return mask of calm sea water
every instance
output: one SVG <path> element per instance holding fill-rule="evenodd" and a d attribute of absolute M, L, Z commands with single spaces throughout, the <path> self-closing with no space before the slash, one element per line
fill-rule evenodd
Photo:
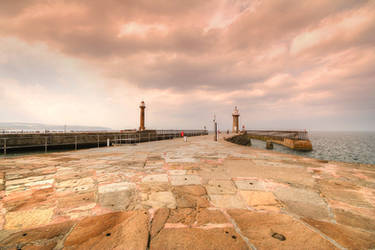
<path fill-rule="evenodd" d="M 320 132 L 309 132 L 309 138 L 313 146 L 313 151 L 309 152 L 298 152 L 282 146 L 274 144 L 274 150 L 281 152 L 315 158 L 325 160 L 330 160 L 347 162 L 362 163 L 375 164 L 375 131 L 371 132 Z M 258 148 L 265 148 L 265 142 L 257 140 L 252 140 L 252 146 Z"/>
<path fill-rule="evenodd" d="M 325 160 L 330 160 L 347 162 L 362 163 L 375 164 L 375 131 L 371 132 L 320 132 L 314 131 L 308 133 L 313 146 L 313 151 L 309 152 L 301 152 L 295 151 L 283 146 L 275 144 L 273 150 L 285 153 L 293 154 Z M 265 149 L 265 142 L 263 141 L 252 139 L 252 147 Z M 15 156 L 29 154 L 42 153 L 37 151 L 38 152 L 25 152 L 13 154 L 9 154 L 8 156 Z M 54 152 L 58 152 L 62 150 L 54 150 Z M 0 158 L 3 156 L 1 153 Z"/>

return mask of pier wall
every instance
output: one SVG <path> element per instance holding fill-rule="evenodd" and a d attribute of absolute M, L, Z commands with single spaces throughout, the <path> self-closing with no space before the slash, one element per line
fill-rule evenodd
<path fill-rule="evenodd" d="M 274 143 L 286 146 L 286 147 L 299 151 L 311 151 L 312 149 L 312 145 L 310 141 L 308 140 L 294 140 L 286 138 L 285 137 L 282 141 L 278 140 L 269 140 L 272 141 Z"/>

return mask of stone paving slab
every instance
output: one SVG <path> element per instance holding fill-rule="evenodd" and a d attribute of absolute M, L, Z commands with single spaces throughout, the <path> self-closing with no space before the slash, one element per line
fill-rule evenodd
<path fill-rule="evenodd" d="M 190 137 L 188 142 L 178 139 L 114 147 L 12 157 L 0 160 L 0 249 L 124 249 L 191 249 L 341 249 L 375 249 L 375 165 L 369 165 L 323 161 L 232 144 L 221 139 L 214 143 L 212 136 Z"/>
<path fill-rule="evenodd" d="M 308 228 L 300 222 L 289 216 L 284 214 L 274 213 L 266 213 L 258 214 L 258 213 L 246 210 L 229 210 L 228 212 L 232 217 L 242 232 L 252 243 L 257 249 L 307 249 L 312 245 L 311 249 L 338 249 L 335 245 L 323 238 L 322 236 Z"/>

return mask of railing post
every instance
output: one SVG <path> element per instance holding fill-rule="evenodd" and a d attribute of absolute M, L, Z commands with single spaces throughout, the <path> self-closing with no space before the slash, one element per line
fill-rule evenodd
<path fill-rule="evenodd" d="M 77 150 L 77 136 L 75 136 L 75 150 Z"/>
<path fill-rule="evenodd" d="M 45 138 L 45 153 L 47 153 L 47 142 L 48 138 L 46 136 Z"/>
<path fill-rule="evenodd" d="M 150 143 L 150 133 L 148 133 L 148 140 Z"/>
<path fill-rule="evenodd" d="M 4 149 L 3 147 L 4 152 L 4 156 L 6 156 L 7 151 L 6 138 L 4 138 Z"/>

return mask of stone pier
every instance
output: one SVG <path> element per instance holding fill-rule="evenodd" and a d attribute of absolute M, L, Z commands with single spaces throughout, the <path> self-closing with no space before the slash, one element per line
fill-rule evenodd
<path fill-rule="evenodd" d="M 375 249 L 375 165 L 369 165 L 324 161 L 237 145 L 220 139 L 215 143 L 210 136 L 191 137 L 186 143 L 181 138 L 165 141 L 157 141 L 115 147 L 86 149 L 78 151 L 32 155 L 0 159 L 0 249 L 202 249 Z"/>

